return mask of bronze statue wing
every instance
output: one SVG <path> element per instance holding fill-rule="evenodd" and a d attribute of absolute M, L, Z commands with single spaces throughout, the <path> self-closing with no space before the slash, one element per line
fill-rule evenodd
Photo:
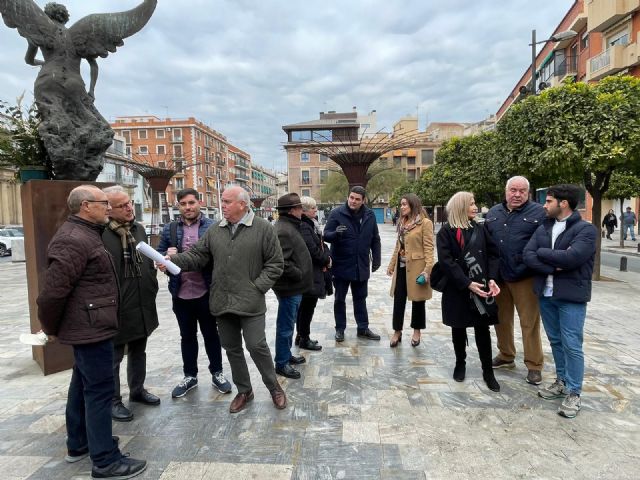
<path fill-rule="evenodd" d="M 78 55 L 84 58 L 105 57 L 111 52 L 115 52 L 116 48 L 124 44 L 123 40 L 141 30 L 149 20 L 155 9 L 158 0 L 145 0 L 135 8 L 124 12 L 88 15 L 77 22 L 69 29 L 69 34 Z"/>
<path fill-rule="evenodd" d="M 0 13 L 6 25 L 11 28 L 16 28 L 19 34 L 33 44 L 40 47 L 46 47 L 51 48 L 55 39 L 56 25 L 33 0 L 0 0 Z"/>

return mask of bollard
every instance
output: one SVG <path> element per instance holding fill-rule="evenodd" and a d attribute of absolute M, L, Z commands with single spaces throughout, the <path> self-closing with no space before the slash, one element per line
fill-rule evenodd
<path fill-rule="evenodd" d="M 602 230 L 601 231 L 601 237 L 604 238 L 606 237 L 606 233 L 604 229 Z"/>
<path fill-rule="evenodd" d="M 620 261 L 620 271 L 626 272 L 627 270 L 627 257 L 625 256 L 621 256 Z"/>
<path fill-rule="evenodd" d="M 638 243 L 637 248 L 637 252 L 640 253 L 640 243 Z"/>

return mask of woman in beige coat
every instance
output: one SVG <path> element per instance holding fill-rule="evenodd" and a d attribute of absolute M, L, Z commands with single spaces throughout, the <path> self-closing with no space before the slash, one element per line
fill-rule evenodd
<path fill-rule="evenodd" d="M 427 217 L 422 207 L 420 199 L 417 195 L 409 193 L 402 196 L 400 204 L 400 217 L 398 221 L 398 238 L 387 272 L 388 276 L 393 276 L 390 294 L 394 297 L 393 318 L 393 324 L 394 334 L 391 339 L 390 346 L 395 347 L 401 342 L 404 317 L 407 298 L 412 302 L 411 326 L 414 330 L 411 343 L 414 348 L 420 344 L 421 330 L 426 327 L 426 320 L 425 301 L 431 298 L 432 290 L 429 284 L 429 275 L 434 262 L 434 239 L 433 224 Z"/>

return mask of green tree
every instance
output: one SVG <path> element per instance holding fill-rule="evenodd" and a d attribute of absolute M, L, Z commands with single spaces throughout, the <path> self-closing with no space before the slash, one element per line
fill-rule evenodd
<path fill-rule="evenodd" d="M 605 195 L 605 198 L 619 200 L 620 204 L 620 218 L 622 218 L 624 211 L 624 200 L 626 199 L 640 196 L 640 178 L 635 174 L 627 172 L 621 172 L 615 171 L 612 176 L 609 184 L 609 188 Z M 624 243 L 622 231 L 623 227 L 622 223 L 620 223 L 620 246 L 624 248 Z"/>
<path fill-rule="evenodd" d="M 601 201 L 608 190 L 612 175 L 616 170 L 637 171 L 640 158 L 640 79 L 628 76 L 608 77 L 596 84 L 571 83 L 545 90 L 539 96 L 531 96 L 510 108 L 498 125 L 499 145 L 505 161 L 505 169 L 509 174 L 518 173 L 530 177 L 532 184 L 542 186 L 564 182 L 581 183 L 593 198 L 592 221 L 596 226 L 601 224 Z M 596 280 L 600 278 L 600 254 L 601 238 L 598 236 L 594 274 Z"/>

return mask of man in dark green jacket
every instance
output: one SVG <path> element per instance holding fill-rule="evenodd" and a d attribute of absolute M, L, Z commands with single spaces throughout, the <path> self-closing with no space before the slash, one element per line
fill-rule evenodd
<path fill-rule="evenodd" d="M 283 260 L 281 248 L 274 228 L 264 219 L 255 216 L 249 207 L 250 200 L 247 192 L 239 186 L 233 186 L 224 190 L 222 197 L 223 220 L 210 228 L 189 251 L 169 256 L 184 271 L 200 270 L 212 261 L 213 267 L 209 306 L 212 314 L 216 318 L 221 344 L 225 350 L 230 364 L 233 380 L 238 389 L 238 393 L 230 405 L 230 413 L 236 413 L 244 409 L 247 403 L 254 398 L 249 372 L 242 344 L 243 337 L 247 348 L 272 396 L 275 407 L 282 410 L 287 404 L 286 396 L 278 382 L 265 332 L 266 294 L 283 272 Z"/>
<path fill-rule="evenodd" d="M 291 350 L 294 328 L 303 294 L 313 287 L 313 270 L 311 257 L 300 231 L 300 225 L 303 208 L 298 193 L 288 193 L 278 199 L 278 206 L 279 218 L 276 224 L 276 230 L 282 250 L 284 262 L 284 272 L 273 288 L 279 303 L 276 326 L 275 357 L 276 372 L 280 375 L 290 378 L 297 379 L 301 377 L 301 373 L 289 364 L 301 364 L 305 362 L 305 356 L 292 356 Z"/>
<path fill-rule="evenodd" d="M 146 375 L 146 347 L 148 338 L 159 325 L 156 307 L 156 298 L 158 290 L 157 272 L 152 261 L 138 252 L 135 248 L 138 242 L 147 240 L 144 227 L 136 221 L 131 200 L 125 190 L 119 185 L 103 189 L 111 204 L 110 220 L 102 236 L 105 247 L 113 257 L 119 284 L 120 300 L 118 333 L 114 339 L 114 371 L 115 391 L 112 410 L 112 419 L 125 422 L 133 420 L 133 413 L 123 404 L 120 392 L 120 365 L 127 350 L 127 381 L 129 388 L 129 401 L 155 406 L 160 405 L 160 398 L 146 390 L 144 386 Z"/>

